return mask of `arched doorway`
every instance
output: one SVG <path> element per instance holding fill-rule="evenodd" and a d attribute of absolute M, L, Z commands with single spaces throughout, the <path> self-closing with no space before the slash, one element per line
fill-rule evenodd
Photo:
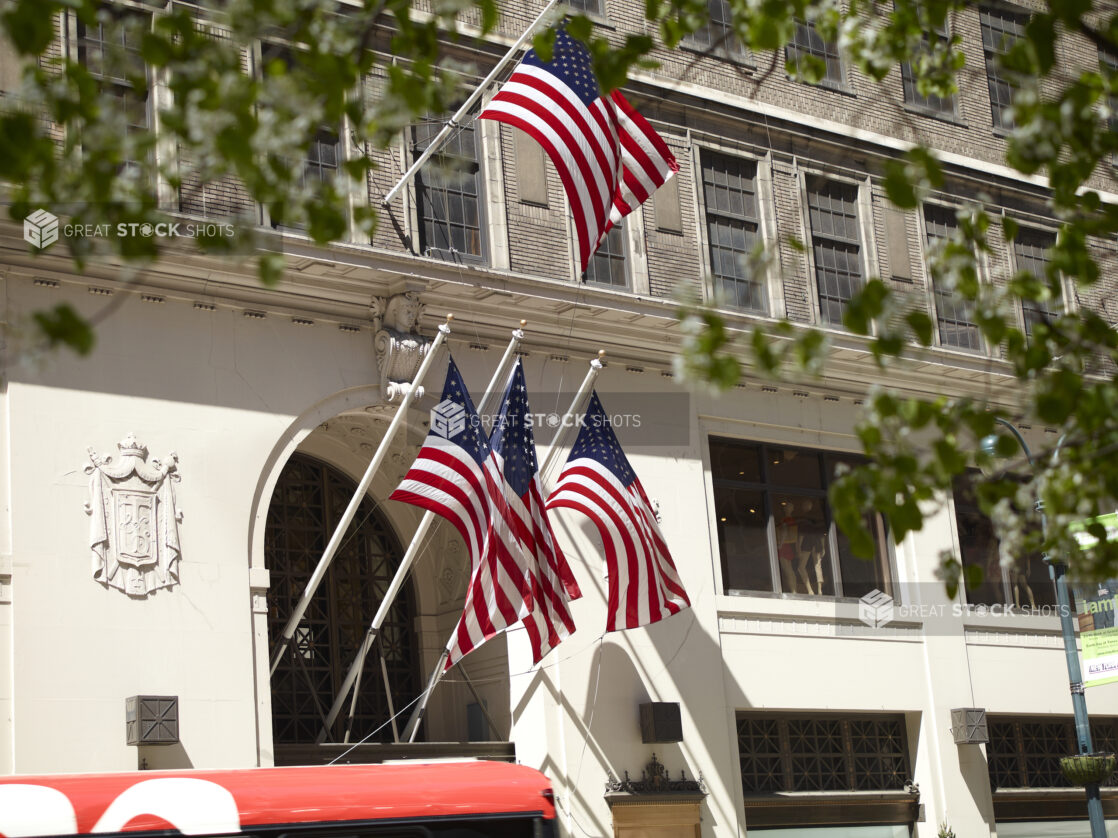
<path fill-rule="evenodd" d="M 365 497 L 351 525 L 271 681 L 272 726 L 275 745 L 314 743 L 322 728 L 323 722 L 403 553 L 393 531 L 372 500 Z M 314 458 L 295 453 L 280 473 L 268 510 L 265 534 L 265 558 L 271 581 L 268 597 L 268 629 L 273 648 L 356 488 L 355 482 L 338 470 Z M 410 585 L 403 586 L 379 635 L 392 701 L 397 711 L 419 693 L 418 649 L 414 631 L 415 603 Z M 376 647 L 366 662 L 349 741 L 392 742 L 389 701 Z M 346 733 L 346 712 L 341 713 L 326 741 L 341 742 Z"/>

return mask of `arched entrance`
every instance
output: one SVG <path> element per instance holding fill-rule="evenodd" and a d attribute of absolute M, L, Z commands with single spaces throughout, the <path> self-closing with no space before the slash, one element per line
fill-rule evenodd
<path fill-rule="evenodd" d="M 369 497 L 364 498 L 351 525 L 270 683 L 273 739 L 276 746 L 313 743 L 322 729 L 324 720 L 403 553 L 393 530 Z M 273 645 L 279 637 L 357 485 L 338 470 L 314 458 L 298 453 L 292 455 L 279 476 L 268 508 L 265 536 L 265 561 L 271 577 L 268 598 L 268 633 Z M 397 710 L 419 692 L 418 642 L 414 634 L 415 601 L 410 585 L 403 586 L 378 637 L 387 672 L 387 687 Z M 366 662 L 349 741 L 392 742 L 388 694 L 376 647 Z M 348 713 L 343 712 L 330 731 L 326 741 L 341 742 L 345 738 Z"/>

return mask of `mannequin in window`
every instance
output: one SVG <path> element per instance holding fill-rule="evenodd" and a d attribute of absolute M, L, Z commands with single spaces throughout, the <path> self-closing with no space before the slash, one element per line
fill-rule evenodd
<path fill-rule="evenodd" d="M 1031 557 L 1027 557 L 1013 564 L 1008 570 L 1013 592 L 1014 605 L 1017 609 L 1022 607 L 1021 594 L 1023 589 L 1027 599 L 1027 607 L 1031 610 L 1035 610 L 1036 604 L 1034 595 L 1029 584 L 1029 574 L 1031 570 Z"/>
<path fill-rule="evenodd" d="M 799 537 L 796 564 L 796 572 L 807 593 L 822 596 L 824 585 L 824 571 L 823 564 L 826 541 L 824 523 L 815 513 L 815 502 L 810 499 L 803 501 L 799 532 Z"/>
<path fill-rule="evenodd" d="M 795 516 L 796 508 L 794 502 L 788 501 L 783 506 L 783 516 L 778 523 L 777 528 L 778 557 L 783 591 L 787 593 L 799 593 L 794 567 L 799 539 L 799 533 L 798 523 Z"/>

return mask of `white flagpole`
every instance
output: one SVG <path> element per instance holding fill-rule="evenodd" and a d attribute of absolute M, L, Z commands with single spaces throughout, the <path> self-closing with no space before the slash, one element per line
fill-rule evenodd
<path fill-rule="evenodd" d="M 424 515 L 368 629 L 363 642 L 338 692 L 327 716 L 325 726 L 315 741 L 320 744 L 325 741 L 330 728 L 336 719 L 346 698 L 362 670 L 364 662 L 412 565 L 419 553 L 425 537 L 436 516 L 428 510 Z M 523 329 L 527 321 L 521 319 L 519 328 L 512 331 L 512 336 L 503 356 L 489 384 L 479 407 L 479 413 L 485 413 L 492 409 L 492 402 L 497 395 L 497 390 L 524 337 Z M 356 704 L 356 691 L 348 716 L 352 720 Z"/>
<path fill-rule="evenodd" d="M 597 357 L 590 361 L 590 367 L 582 383 L 560 425 L 545 455 L 539 471 L 541 483 L 561 450 L 560 445 L 561 440 L 568 427 L 568 417 L 576 417 L 584 411 L 586 402 L 596 380 L 602 369 L 606 351 L 600 350 Z"/>
<path fill-rule="evenodd" d="M 606 354 L 605 350 L 600 350 L 597 357 L 590 361 L 590 368 L 564 417 L 549 448 L 539 471 L 541 482 L 545 473 L 561 450 L 559 444 L 562 436 L 568 428 L 568 417 L 577 416 L 594 385 L 596 379 L 603 367 L 603 361 Z M 449 652 L 444 650 L 429 680 L 429 684 L 416 705 L 402 737 L 409 742 L 414 741 L 429 698 L 435 687 L 442 677 Z"/>
<path fill-rule="evenodd" d="M 274 674 L 316 590 L 319 585 L 376 473 L 386 456 L 395 433 L 405 417 L 411 402 L 442 343 L 450 332 L 450 325 L 454 315 L 448 314 L 445 323 L 441 325 L 416 374 L 411 387 L 406 392 L 378 448 L 365 472 L 331 538 L 292 614 L 285 626 L 271 663 L 270 674 Z"/>
<path fill-rule="evenodd" d="M 386 207 L 442 144 L 476 102 L 523 45 L 531 36 L 534 31 L 559 0 L 548 0 L 543 10 L 480 84 L 466 100 L 443 128 L 429 144 L 427 148 L 413 163 L 400 180 L 383 198 L 383 203 Z"/>

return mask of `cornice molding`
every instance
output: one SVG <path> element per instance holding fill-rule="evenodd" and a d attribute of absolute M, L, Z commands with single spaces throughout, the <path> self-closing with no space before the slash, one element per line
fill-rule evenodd
<path fill-rule="evenodd" d="M 479 266 L 467 266 L 352 244 L 319 245 L 266 232 L 262 234 L 287 255 L 287 269 L 281 285 L 268 289 L 257 281 L 253 259 L 203 254 L 176 243 L 169 244 L 158 263 L 127 268 L 117 261 L 90 262 L 79 274 L 64 248 L 32 255 L 14 223 L 0 223 L 0 262 L 9 278 L 160 297 L 162 302 L 178 301 L 204 308 L 215 306 L 290 317 L 294 322 L 333 321 L 346 330 L 372 328 L 376 298 L 417 291 L 426 305 L 419 332 L 430 335 L 449 310 L 457 315 L 456 334 L 473 342 L 503 342 L 514 325 L 509 311 L 528 320 L 524 349 L 588 358 L 604 348 L 613 364 L 668 375 L 682 339 L 674 300 L 592 287 Z M 732 350 L 744 368 L 744 389 L 775 388 L 806 396 L 836 396 L 858 399 L 876 384 L 920 396 L 932 392 L 949 396 L 981 398 L 1013 409 L 1019 397 L 1019 387 L 1006 363 L 990 357 L 912 346 L 908 358 L 883 369 L 876 366 L 865 338 L 830 329 L 826 377 L 770 382 L 753 370 L 747 336 L 756 327 L 776 323 L 775 319 L 722 309 L 728 328 L 742 336 Z"/>

